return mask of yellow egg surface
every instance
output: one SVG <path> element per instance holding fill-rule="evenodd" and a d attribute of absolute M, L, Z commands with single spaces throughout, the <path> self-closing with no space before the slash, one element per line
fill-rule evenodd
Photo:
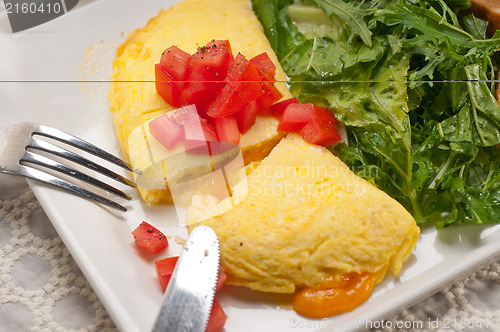
<path fill-rule="evenodd" d="M 151 164 L 151 156 L 147 149 L 136 147 L 148 139 L 146 124 L 150 119 L 174 109 L 161 98 L 156 91 L 155 84 L 154 64 L 159 63 L 163 51 L 173 45 L 191 54 L 212 40 L 229 40 L 234 54 L 239 52 L 249 59 L 266 51 L 277 67 L 275 78 L 279 81 L 286 81 L 286 77 L 264 33 L 261 25 L 253 11 L 249 0 L 186 0 L 160 12 L 148 22 L 146 26 L 131 33 L 127 40 L 118 50 L 117 57 L 113 64 L 112 81 L 119 81 L 112 84 L 109 93 L 110 108 L 114 118 L 115 128 L 125 159 L 135 165 L 139 171 Z M 276 131 L 278 121 L 270 116 L 261 116 L 255 125 L 241 137 L 240 144 L 245 162 L 249 163 L 262 160 L 283 136 Z M 142 197 L 148 202 L 154 204 L 172 202 L 168 188 L 162 190 L 152 190 L 140 187 Z M 280 82 L 275 85 L 284 94 L 284 99 L 292 97 L 284 82 Z M 129 144 L 134 146 L 135 152 L 130 148 Z M 130 136 L 134 133 L 131 141 Z"/>
<path fill-rule="evenodd" d="M 219 238 L 221 247 L 221 263 L 228 275 L 228 283 L 245 286 L 258 291 L 282 293 L 293 293 L 297 288 L 320 285 L 325 278 L 342 275 L 351 272 L 376 272 L 379 281 L 387 270 L 399 275 L 403 263 L 411 252 L 419 236 L 419 229 L 413 218 L 399 203 L 371 184 L 357 176 L 338 158 L 325 148 L 308 144 L 298 134 L 291 134 L 282 140 L 273 150 L 247 177 L 248 192 L 243 200 L 234 208 L 202 222 L 215 230 Z"/>

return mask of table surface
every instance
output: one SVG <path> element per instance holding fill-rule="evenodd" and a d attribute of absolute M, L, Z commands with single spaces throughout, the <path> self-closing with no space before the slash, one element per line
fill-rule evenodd
<path fill-rule="evenodd" d="M 0 332 L 33 331 L 113 331 L 117 330 L 104 308 L 49 221 L 43 210 L 24 179 L 0 174 Z M 469 275 L 459 278 L 438 293 L 423 301 L 392 316 L 373 323 L 372 331 L 500 331 L 500 261 L 496 261 Z"/>

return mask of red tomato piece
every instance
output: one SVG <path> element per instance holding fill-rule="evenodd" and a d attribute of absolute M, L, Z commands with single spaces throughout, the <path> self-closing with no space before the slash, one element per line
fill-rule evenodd
<path fill-rule="evenodd" d="M 192 122 L 188 122 L 184 123 L 185 143 L 185 150 L 194 153 L 210 153 L 209 148 L 208 142 L 217 142 L 217 136 L 211 124 L 206 121 L 207 120 L 202 119 L 199 123 Z"/>
<path fill-rule="evenodd" d="M 176 257 L 170 257 L 158 260 L 155 261 L 155 265 L 156 273 L 163 291 L 165 291 L 172 275 L 179 257 L 175 256 Z"/>
<path fill-rule="evenodd" d="M 240 138 L 240 133 L 238 129 L 238 125 L 237 120 L 231 116 L 226 118 L 216 119 L 213 120 L 214 128 L 219 142 L 228 142 L 236 144 L 239 144 Z"/>
<path fill-rule="evenodd" d="M 322 107 L 314 105 L 314 111 L 313 116 L 316 117 L 327 120 L 332 121 L 336 124 L 338 121 L 335 117 L 331 110 L 325 107 Z"/>
<path fill-rule="evenodd" d="M 164 234 L 156 228 L 144 221 L 132 232 L 136 244 L 147 251 L 152 254 L 158 253 L 168 247 L 168 241 Z"/>
<path fill-rule="evenodd" d="M 259 112 L 263 113 L 269 111 L 271 105 L 275 104 L 279 100 L 283 97 L 283 94 L 278 90 L 273 82 L 261 82 L 261 86 L 264 92 L 257 100 L 257 104 Z"/>
<path fill-rule="evenodd" d="M 224 326 L 226 321 L 227 317 L 220 304 L 217 299 L 214 299 L 214 301 L 209 319 L 205 332 L 217 332 L 223 329 Z"/>
<path fill-rule="evenodd" d="M 250 103 L 263 94 L 263 91 L 259 83 L 260 79 L 259 73 L 253 64 L 242 55 L 239 52 L 234 61 L 234 65 L 229 70 L 225 81 L 227 81 L 221 91 L 210 105 L 207 114 L 213 118 L 225 118 L 243 109 Z"/>
<path fill-rule="evenodd" d="M 312 103 L 304 104 L 296 103 L 292 103 L 286 107 L 280 119 L 278 126 L 278 131 L 293 132 L 299 131 L 313 118 L 314 112 L 314 106 Z"/>
<path fill-rule="evenodd" d="M 328 108 L 316 106 L 311 103 L 304 104 L 296 103 L 292 103 L 287 106 L 282 115 L 279 122 L 278 127 L 278 131 L 294 132 L 299 131 L 307 124 L 313 119 L 317 118 L 325 121 L 323 122 L 331 121 L 335 125 L 337 122 L 333 114 Z"/>
<path fill-rule="evenodd" d="M 149 129 L 152 136 L 161 144 L 168 149 L 172 149 L 177 143 L 183 139 L 183 128 L 165 113 L 149 122 Z"/>
<path fill-rule="evenodd" d="M 197 108 L 200 115 L 204 117 L 206 116 L 208 106 L 219 92 L 222 87 L 222 83 L 212 82 L 205 81 L 200 75 L 192 75 L 189 83 L 188 81 L 180 93 L 180 100 L 184 101 L 187 104 L 194 104 Z"/>
<path fill-rule="evenodd" d="M 200 74 L 203 80 L 214 81 L 223 81 L 227 74 L 228 69 L 232 64 L 234 59 L 229 41 L 225 40 L 212 40 L 207 45 L 198 48 L 197 52 L 192 55 L 188 63 L 190 75 L 196 75 L 198 80 L 200 80 Z"/>
<path fill-rule="evenodd" d="M 239 133 L 244 134 L 255 124 L 257 116 L 259 112 L 257 101 L 255 101 L 249 104 L 248 104 L 246 108 L 236 113 L 234 116 L 237 122 Z"/>
<path fill-rule="evenodd" d="M 155 84 L 157 93 L 168 103 L 173 106 L 176 107 L 182 106 L 183 102 L 180 98 L 180 93 L 183 87 L 183 82 L 175 82 L 170 75 L 161 68 L 159 64 L 155 64 Z"/>
<path fill-rule="evenodd" d="M 197 52 L 191 56 L 188 62 L 187 83 L 185 88 L 181 92 L 181 99 L 190 104 L 196 104 L 200 112 L 206 114 L 206 109 L 210 103 L 223 87 L 223 82 L 226 77 L 229 68 L 233 63 L 234 59 L 230 44 L 227 40 L 213 40 L 206 45 L 198 48 Z"/>
<path fill-rule="evenodd" d="M 220 272 L 218 276 L 218 279 L 216 287 L 216 293 L 222 288 L 224 284 L 227 279 L 227 274 L 225 272 L 221 271 Z"/>
<path fill-rule="evenodd" d="M 336 126 L 336 122 L 325 118 L 318 117 L 314 117 L 311 121 L 304 126 L 300 132 L 301 135 L 306 142 L 313 144 L 320 145 L 326 147 L 338 142 L 342 139 L 338 131 Z"/>
<path fill-rule="evenodd" d="M 282 114 L 289 104 L 295 103 L 299 103 L 298 102 L 297 98 L 289 98 L 274 104 L 270 106 L 269 110 L 271 114 L 272 115 L 277 118 L 281 118 Z"/>
<path fill-rule="evenodd" d="M 194 105 L 188 105 L 178 109 L 174 112 L 171 114 L 171 118 L 175 123 L 179 125 L 183 125 L 188 122 L 193 122 L 197 123 L 201 121 L 201 119 L 197 111 L 197 107 Z"/>
<path fill-rule="evenodd" d="M 250 60 L 259 71 L 271 78 L 275 77 L 276 67 L 266 52 L 264 52 L 254 57 Z"/>
<path fill-rule="evenodd" d="M 174 81 L 181 81 L 186 78 L 187 66 L 188 62 L 191 57 L 188 53 L 183 51 L 175 46 L 171 46 L 165 50 L 162 54 L 159 65 Z"/>

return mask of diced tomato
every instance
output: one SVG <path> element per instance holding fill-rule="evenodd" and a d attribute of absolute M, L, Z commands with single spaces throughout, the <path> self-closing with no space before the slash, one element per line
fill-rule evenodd
<path fill-rule="evenodd" d="M 259 110 L 258 106 L 256 101 L 249 103 L 246 108 L 236 113 L 234 116 L 237 122 L 239 133 L 244 134 L 255 124 Z"/>
<path fill-rule="evenodd" d="M 240 133 L 238 129 L 238 123 L 234 117 L 231 116 L 226 118 L 216 119 L 213 120 L 214 128 L 219 142 L 228 142 L 236 144 L 239 144 L 240 138 Z"/>
<path fill-rule="evenodd" d="M 181 91 L 181 95 L 180 99 L 184 100 L 186 104 L 193 104 L 197 105 L 197 109 L 199 110 L 200 114 L 206 114 L 206 110 L 213 97 L 216 93 L 216 91 L 213 91 L 210 84 L 206 82 L 190 81 L 192 82 L 187 83 L 183 90 Z"/>
<path fill-rule="evenodd" d="M 290 103 L 285 109 L 280 119 L 278 126 L 278 131 L 294 132 L 299 131 L 309 122 L 314 118 L 319 118 L 331 121 L 335 124 L 337 121 L 332 112 L 328 108 L 316 106 L 311 103 L 302 104 L 298 103 Z"/>
<path fill-rule="evenodd" d="M 297 98 L 289 98 L 274 104 L 270 106 L 269 110 L 271 114 L 272 115 L 277 118 L 281 118 L 282 114 L 289 104 L 295 103 L 299 103 L 298 102 Z"/>
<path fill-rule="evenodd" d="M 180 98 L 180 93 L 183 87 L 183 83 L 174 81 L 171 76 L 160 67 L 159 64 L 155 64 L 155 82 L 156 90 L 158 93 L 166 102 L 175 107 L 182 106 L 183 102 Z"/>
<path fill-rule="evenodd" d="M 261 82 L 261 86 L 264 92 L 257 100 L 257 104 L 259 112 L 260 113 L 269 111 L 271 105 L 275 103 L 283 97 L 283 94 L 278 90 L 273 82 Z"/>
<path fill-rule="evenodd" d="M 259 82 L 260 77 L 254 65 L 242 55 L 239 52 L 235 59 L 234 64 L 229 70 L 226 79 L 226 83 L 209 107 L 207 114 L 213 118 L 224 118 L 236 113 L 246 107 L 246 105 L 257 99 L 263 92 Z"/>
<path fill-rule="evenodd" d="M 171 118 L 176 124 L 181 125 L 182 125 L 187 122 L 193 122 L 197 123 L 201 121 L 201 119 L 197 111 L 197 107 L 194 105 L 188 105 L 180 108 L 175 111 L 171 114 Z"/>
<path fill-rule="evenodd" d="M 303 140 L 309 143 L 324 146 L 326 147 L 338 142 L 342 139 L 337 129 L 337 125 L 336 124 L 337 120 L 329 118 L 323 117 L 318 116 L 313 118 L 310 122 L 305 125 L 300 132 L 301 136 L 305 139 Z"/>
<path fill-rule="evenodd" d="M 207 326 L 205 332 L 217 332 L 223 329 L 224 326 L 226 321 L 227 317 L 220 304 L 217 299 L 214 299 L 214 300 L 211 312 Z"/>
<path fill-rule="evenodd" d="M 325 107 L 322 107 L 314 105 L 314 111 L 313 116 L 316 117 L 323 119 L 329 120 L 336 124 L 338 121 L 335 117 L 331 110 Z"/>
<path fill-rule="evenodd" d="M 175 256 L 176 257 L 170 257 L 158 260 L 155 261 L 155 265 L 156 273 L 163 291 L 165 291 L 173 273 L 174 269 L 179 257 Z"/>
<path fill-rule="evenodd" d="M 254 57 L 250 60 L 258 70 L 269 77 L 275 77 L 276 67 L 266 52 L 264 52 Z"/>
<path fill-rule="evenodd" d="M 132 232 L 136 244 L 147 251 L 152 254 L 158 253 L 168 247 L 168 241 L 164 234 L 156 228 L 144 221 Z"/>
<path fill-rule="evenodd" d="M 178 124 L 165 113 L 149 122 L 149 129 L 151 134 L 157 141 L 168 149 L 172 149 L 177 143 L 183 139 L 183 131 L 182 127 Z"/>
<path fill-rule="evenodd" d="M 205 81 L 223 81 L 227 74 L 228 69 L 232 65 L 234 57 L 233 57 L 230 43 L 226 40 L 213 40 L 206 45 L 198 48 L 197 52 L 192 55 L 188 63 L 190 75 L 197 75 L 199 81 L 199 74 Z"/>
<path fill-rule="evenodd" d="M 220 91 L 224 85 L 223 81 L 225 80 L 228 70 L 233 63 L 234 58 L 232 54 L 231 46 L 227 40 L 213 40 L 203 47 L 199 47 L 196 53 L 192 55 L 188 62 L 187 83 L 181 94 L 181 99 L 190 104 L 196 104 L 200 113 L 206 113 L 206 109 L 213 99 Z"/>
<path fill-rule="evenodd" d="M 310 103 L 307 104 L 293 103 L 286 107 L 280 119 L 278 126 L 278 131 L 293 132 L 299 131 L 313 118 L 314 112 L 314 105 Z"/>
<path fill-rule="evenodd" d="M 202 119 L 199 123 L 192 122 L 188 122 L 184 123 L 185 143 L 185 150 L 194 153 L 210 153 L 209 148 L 208 142 L 217 142 L 217 136 L 211 124 L 206 121 L 207 120 Z"/>
<path fill-rule="evenodd" d="M 162 54 L 159 65 L 174 81 L 181 81 L 186 78 L 187 66 L 188 61 L 191 57 L 188 53 L 183 51 L 175 46 L 171 46 L 165 50 Z"/>
<path fill-rule="evenodd" d="M 222 288 L 224 284 L 227 279 L 227 274 L 225 272 L 221 271 L 220 272 L 218 276 L 218 279 L 216 287 L 216 293 Z"/>

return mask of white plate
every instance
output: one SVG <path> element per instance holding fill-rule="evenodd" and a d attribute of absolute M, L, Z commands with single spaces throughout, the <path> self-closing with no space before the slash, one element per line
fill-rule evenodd
<path fill-rule="evenodd" d="M 177 1 L 152 0 L 144 1 L 121 0 L 81 1 L 77 7 L 64 16 L 36 28 L 16 34 L 11 33 L 5 13 L 0 13 L 0 80 L 20 81 L 25 80 L 59 81 L 60 82 L 0 83 L 0 98 L 2 102 L 0 126 L 20 120 L 39 122 L 71 132 L 119 155 L 119 149 L 113 130 L 111 116 L 108 111 L 107 96 L 108 82 L 80 83 L 73 81 L 84 80 L 104 81 L 109 79 L 112 59 L 117 46 L 130 31 L 145 24 L 161 8 L 165 8 Z M 154 272 L 154 257 L 141 256 L 134 245 L 130 231 L 144 219 L 155 224 L 167 234 L 185 236 L 185 230 L 177 225 L 175 213 L 171 207 L 151 207 L 141 203 L 137 197 L 127 205 L 130 209 L 127 213 L 118 214 L 86 201 L 36 183 L 30 183 L 45 211 L 120 330 L 125 331 L 149 331 L 161 304 L 162 294 Z M 226 331 L 266 331 L 329 330 L 333 327 L 344 330 L 381 325 L 380 319 L 431 294 L 459 275 L 495 258 L 500 251 L 500 225 L 490 226 L 469 226 L 450 228 L 438 232 L 433 229 L 423 230 L 413 255 L 407 262 L 399 279 L 389 278 L 377 287 L 369 300 L 352 312 L 323 320 L 310 320 L 300 317 L 280 304 L 279 299 L 235 287 L 226 287 L 219 298 L 228 316 Z M 167 255 L 175 255 L 181 247 L 172 240 Z M 406 323 L 421 324 L 424 329 L 429 321 Z"/>

